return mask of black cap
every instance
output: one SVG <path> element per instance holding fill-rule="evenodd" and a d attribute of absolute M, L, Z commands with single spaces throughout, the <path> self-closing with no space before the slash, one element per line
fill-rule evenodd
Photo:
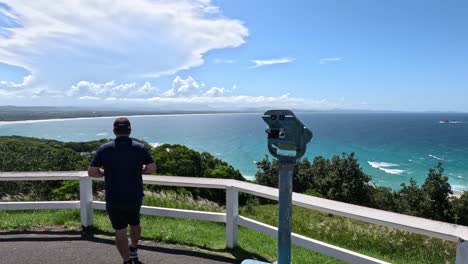
<path fill-rule="evenodd" d="M 131 129 L 131 125 L 129 120 L 127 118 L 121 117 L 115 120 L 113 125 L 114 129 L 114 132 L 121 133 L 130 133 Z"/>

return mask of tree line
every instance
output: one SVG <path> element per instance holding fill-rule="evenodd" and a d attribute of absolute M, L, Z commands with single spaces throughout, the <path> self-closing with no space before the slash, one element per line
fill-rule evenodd
<path fill-rule="evenodd" d="M 329 159 L 319 156 L 312 161 L 306 158 L 299 160 L 295 166 L 293 181 L 293 191 L 312 195 L 343 202 L 415 216 L 464 225 L 468 225 L 468 190 L 458 197 L 454 196 L 452 189 L 448 181 L 448 177 L 444 175 L 443 163 L 439 163 L 433 168 L 429 169 L 427 177 L 421 186 L 414 179 L 410 179 L 409 184 L 401 183 L 399 191 L 387 187 L 375 186 L 372 182 L 372 178 L 363 171 L 354 153 L 348 154 L 344 153 L 340 156 L 336 155 Z M 278 184 L 278 160 L 270 161 L 267 155 L 263 160 L 257 163 L 258 171 L 256 175 L 257 183 L 277 188 Z"/>
<path fill-rule="evenodd" d="M 63 142 L 51 140 L 14 136 L 0 137 L 0 171 L 86 171 L 94 153 L 101 144 L 109 141 L 109 139 L 85 142 Z M 219 178 L 245 180 L 239 171 L 227 163 L 206 152 L 199 153 L 184 146 L 165 144 L 153 148 L 146 142 L 139 140 L 148 147 L 157 165 L 157 175 L 176 175 L 194 177 Z M 0 198 L 40 200 L 61 199 L 77 199 L 79 185 L 78 181 L 0 181 Z M 196 197 L 205 198 L 223 204 L 225 203 L 225 193 L 221 190 L 213 190 L 193 188 L 188 189 L 182 188 L 149 185 L 144 187 L 150 191 L 157 191 L 167 189 L 190 194 Z M 93 189 L 95 193 L 103 190 L 103 183 L 96 182 Z M 244 202 L 246 198 L 242 196 L 240 200 Z"/>

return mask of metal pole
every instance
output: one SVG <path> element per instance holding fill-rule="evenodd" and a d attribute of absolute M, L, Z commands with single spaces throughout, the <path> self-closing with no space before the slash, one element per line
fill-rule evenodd
<path fill-rule="evenodd" d="M 279 211 L 278 244 L 278 264 L 291 264 L 291 231 L 292 209 L 292 195 L 293 173 L 295 163 L 295 159 L 279 159 Z"/>

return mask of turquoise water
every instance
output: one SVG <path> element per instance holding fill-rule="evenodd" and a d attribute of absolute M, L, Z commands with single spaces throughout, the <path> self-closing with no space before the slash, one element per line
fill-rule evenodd
<path fill-rule="evenodd" d="M 411 176 L 421 184 L 427 175 L 428 169 L 435 166 L 440 161 L 444 163 L 444 167 L 454 190 L 460 191 L 468 188 L 468 114 L 374 114 L 310 113 L 297 113 L 298 117 L 313 131 L 314 137 L 308 148 L 306 156 L 312 159 L 319 154 L 327 157 L 344 152 L 355 152 L 364 170 L 373 177 L 373 181 L 378 185 L 397 188 L 401 182 L 407 182 Z M 208 115 L 181 115 L 132 117 L 133 136 L 154 144 L 167 143 L 185 145 L 198 151 L 207 151 L 235 166 L 247 177 L 253 177 L 256 171 L 255 162 L 260 160 L 267 154 L 265 126 L 260 114 L 212 114 Z M 83 141 L 112 137 L 112 118 L 99 118 L 37 122 L 0 124 L 0 135 L 17 135 L 53 139 L 64 141 Z M 457 123 L 441 123 L 440 120 L 457 120 Z"/>

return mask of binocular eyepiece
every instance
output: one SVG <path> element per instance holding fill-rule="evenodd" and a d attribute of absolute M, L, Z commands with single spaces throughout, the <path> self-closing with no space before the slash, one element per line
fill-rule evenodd
<path fill-rule="evenodd" d="M 307 144 L 312 139 L 313 135 L 311 131 L 296 117 L 292 111 L 288 110 L 269 110 L 262 115 L 263 120 L 267 123 L 268 127 L 266 131 L 268 135 L 268 147 L 271 154 L 275 157 L 281 159 L 291 159 L 297 160 L 305 154 Z M 294 152 L 294 155 L 284 154 L 280 150 Z"/>

